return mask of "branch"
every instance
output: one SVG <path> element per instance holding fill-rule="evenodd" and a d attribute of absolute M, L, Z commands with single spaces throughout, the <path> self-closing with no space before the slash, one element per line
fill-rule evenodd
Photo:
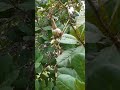
<path fill-rule="evenodd" d="M 60 1 L 62 0 L 59 0 L 60 4 L 67 10 L 67 13 L 69 17 L 68 16 L 70 23 L 70 24 L 72 27 L 77 37 L 83 46 L 85 46 L 84 43 L 78 35 L 75 28 L 74 27 L 71 20 L 71 17 L 66 6 Z"/>

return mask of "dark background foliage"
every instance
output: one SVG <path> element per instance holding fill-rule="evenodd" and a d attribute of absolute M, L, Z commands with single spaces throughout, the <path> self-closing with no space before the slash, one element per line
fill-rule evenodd
<path fill-rule="evenodd" d="M 120 22 L 119 24 L 120 18 L 120 0 L 86 0 L 86 89 L 89 90 L 119 90 L 120 88 L 118 82 L 120 82 Z"/>
<path fill-rule="evenodd" d="M 35 28 L 34 23 L 35 18 L 34 9 L 35 7 L 34 2 L 35 4 L 34 0 L 0 0 L 0 90 L 33 90 L 34 88 L 34 26 Z"/>

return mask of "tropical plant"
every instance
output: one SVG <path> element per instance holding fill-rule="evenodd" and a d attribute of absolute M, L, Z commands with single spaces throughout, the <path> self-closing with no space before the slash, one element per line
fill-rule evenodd
<path fill-rule="evenodd" d="M 85 90 L 85 32 L 85 6 L 84 1 L 78 0 L 36 0 L 35 23 L 35 69 L 36 73 L 35 82 L 35 89 L 38 90 Z M 57 28 L 53 28 L 53 23 L 55 27 Z"/>

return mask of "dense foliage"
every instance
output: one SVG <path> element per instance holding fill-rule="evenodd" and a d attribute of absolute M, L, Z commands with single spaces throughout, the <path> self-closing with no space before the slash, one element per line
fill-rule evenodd
<path fill-rule="evenodd" d="M 34 21 L 34 1 L 32 0 L 0 0 L 0 90 L 33 90 L 34 88 L 34 26 L 35 28 Z"/>
<path fill-rule="evenodd" d="M 88 90 L 119 90 L 120 74 L 120 29 L 120 0 L 86 0 L 86 23 L 85 20 L 85 0 L 24 0 L 0 0 L 0 90 L 34 90 L 32 89 L 40 90 L 85 90 L 85 83 Z M 51 19 L 49 17 L 50 13 L 52 15 L 58 28 L 64 33 L 59 37 L 55 38 L 52 31 Z M 86 48 L 86 79 L 85 76 L 85 46 Z M 34 32 L 35 34 L 35 40 L 34 37 Z M 84 37 L 86 33 L 86 38 Z M 35 87 L 33 86 L 35 82 Z"/>
<path fill-rule="evenodd" d="M 78 0 L 36 0 L 35 23 L 35 69 L 36 73 L 35 82 L 35 89 L 38 90 L 85 90 L 85 46 L 84 48 L 85 39 L 84 35 L 86 34 L 84 32 L 85 28 L 85 6 L 84 1 Z M 51 12 L 55 20 L 57 27 L 63 31 L 63 35 L 61 37 L 55 38 L 54 37 L 52 32 L 51 21 L 48 17 Z"/>
<path fill-rule="evenodd" d="M 120 0 L 86 0 L 86 82 L 87 90 L 119 90 L 120 88 L 118 83 L 120 82 Z"/>

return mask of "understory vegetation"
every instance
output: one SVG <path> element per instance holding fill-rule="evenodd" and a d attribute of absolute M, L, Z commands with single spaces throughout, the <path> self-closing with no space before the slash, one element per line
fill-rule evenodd
<path fill-rule="evenodd" d="M 35 82 L 35 89 L 38 90 L 85 90 L 85 2 L 80 0 L 36 0 L 35 23 L 35 69 L 36 73 Z M 53 27 L 53 22 L 55 23 L 57 27 L 55 30 Z M 51 18 L 55 19 L 54 20 L 52 23 Z M 56 33 L 57 30 L 61 32 L 61 33 L 58 32 Z"/>
<path fill-rule="evenodd" d="M 34 4 L 34 0 L 0 0 L 0 90 L 34 90 L 34 50 L 34 26 L 35 28 L 34 22 L 35 18 L 34 9 L 35 8 Z"/>

